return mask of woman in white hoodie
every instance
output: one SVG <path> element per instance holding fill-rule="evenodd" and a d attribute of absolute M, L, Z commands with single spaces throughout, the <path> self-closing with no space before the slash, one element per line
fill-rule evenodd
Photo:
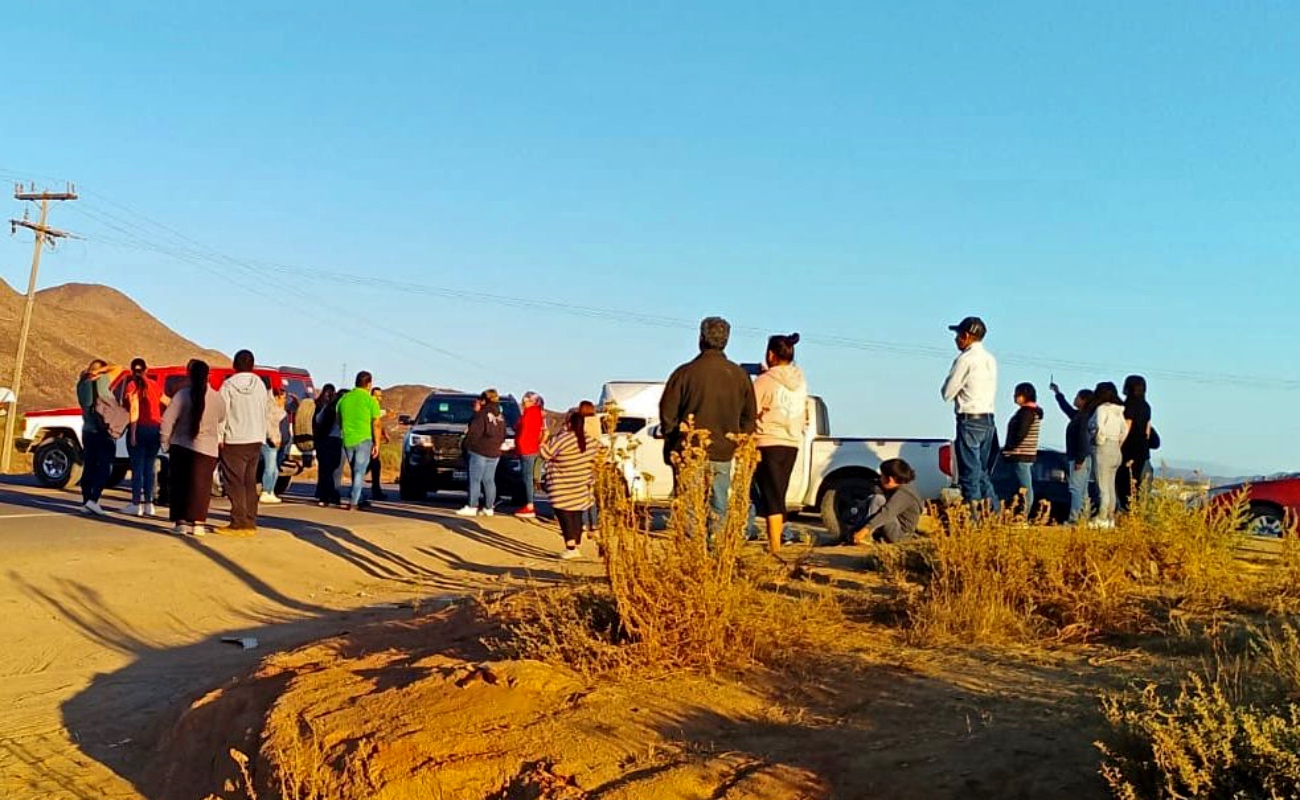
<path fill-rule="evenodd" d="M 801 369 L 794 364 L 794 349 L 799 340 L 799 333 L 775 335 L 769 338 L 766 356 L 766 370 L 754 382 L 757 410 L 756 438 L 760 457 L 754 480 L 758 491 L 758 514 L 766 518 L 770 552 L 776 553 L 781 545 L 786 507 L 785 503 L 791 475 L 801 447 L 807 425 L 807 384 Z"/>
<path fill-rule="evenodd" d="M 1127 436 L 1131 422 L 1125 418 L 1125 408 L 1120 402 L 1116 385 L 1111 382 L 1104 382 L 1097 385 L 1094 393 L 1088 427 L 1091 435 L 1094 472 L 1099 491 L 1100 505 L 1094 526 L 1107 528 L 1112 527 L 1116 504 L 1116 474 L 1122 463 L 1121 446 Z"/>

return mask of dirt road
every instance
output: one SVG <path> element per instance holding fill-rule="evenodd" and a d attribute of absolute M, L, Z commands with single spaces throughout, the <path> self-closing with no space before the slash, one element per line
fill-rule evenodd
<path fill-rule="evenodd" d="M 244 540 L 212 535 L 200 540 L 173 536 L 163 520 L 85 518 L 77 513 L 75 495 L 40 490 L 24 480 L 0 482 L 0 605 L 4 658 L 0 662 L 0 798 L 140 798 L 135 786 L 159 731 L 188 702 L 243 671 L 273 651 L 344 631 L 361 622 L 412 613 L 409 606 L 512 581 L 556 579 L 566 570 L 596 570 L 595 562 L 577 566 L 554 559 L 560 545 L 557 529 L 507 518 L 460 519 L 446 506 L 390 504 L 370 513 L 319 509 L 302 499 L 265 510 L 260 534 Z M 256 637 L 259 647 L 248 651 L 220 641 L 223 636 Z M 119 494 L 106 499 L 106 506 L 120 507 L 125 501 Z"/>

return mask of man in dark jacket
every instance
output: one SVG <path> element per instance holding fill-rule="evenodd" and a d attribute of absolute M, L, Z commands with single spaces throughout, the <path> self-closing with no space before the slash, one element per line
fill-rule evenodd
<path fill-rule="evenodd" d="M 660 401 L 660 420 L 665 442 L 665 462 L 672 465 L 672 454 L 679 451 L 683 445 L 682 424 L 692 420 L 696 429 L 708 431 L 712 509 L 714 514 L 710 531 L 725 518 L 730 488 L 731 469 L 735 446 L 727 434 L 752 434 L 756 425 L 756 401 L 751 379 L 744 369 L 727 358 L 724 351 L 729 341 L 730 327 L 727 321 L 719 317 L 708 317 L 701 322 L 699 344 L 700 354 L 693 360 L 678 367 L 669 378 Z"/>
<path fill-rule="evenodd" d="M 1073 405 L 1068 402 L 1056 383 L 1051 383 L 1050 388 L 1054 394 L 1059 407 L 1069 420 L 1066 430 L 1066 453 L 1072 468 L 1068 478 L 1071 500 L 1069 522 L 1074 524 L 1084 512 L 1088 500 L 1092 468 L 1091 455 L 1091 440 L 1088 428 L 1088 414 L 1086 410 L 1094 397 L 1091 389 L 1081 389 L 1076 395 Z"/>

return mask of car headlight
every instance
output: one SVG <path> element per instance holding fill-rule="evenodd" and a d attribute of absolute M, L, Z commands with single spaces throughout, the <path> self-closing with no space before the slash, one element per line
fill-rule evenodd
<path fill-rule="evenodd" d="M 432 448 L 434 443 L 432 436 L 423 434 L 412 433 L 407 435 L 407 445 L 408 449 L 417 448 Z"/>

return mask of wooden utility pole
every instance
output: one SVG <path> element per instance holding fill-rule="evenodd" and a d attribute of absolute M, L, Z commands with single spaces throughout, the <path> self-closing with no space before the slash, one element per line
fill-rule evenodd
<path fill-rule="evenodd" d="M 26 189 L 19 183 L 15 188 L 14 196 L 17 201 L 40 201 L 40 220 L 35 225 L 26 219 L 18 220 L 11 219 L 11 234 L 21 227 L 33 231 L 35 235 L 33 256 L 25 305 L 16 350 L 14 372 L 11 384 L 12 397 L 7 414 L 3 441 L 0 445 L 0 474 L 7 474 L 11 468 L 17 417 L 17 404 L 21 394 L 22 375 L 27 341 L 29 335 L 35 299 L 38 274 L 43 246 L 48 239 L 52 247 L 56 239 L 69 237 L 70 234 L 47 226 L 49 206 L 51 201 L 77 200 L 75 189 L 70 183 L 65 192 L 36 191 L 34 184 Z"/>

